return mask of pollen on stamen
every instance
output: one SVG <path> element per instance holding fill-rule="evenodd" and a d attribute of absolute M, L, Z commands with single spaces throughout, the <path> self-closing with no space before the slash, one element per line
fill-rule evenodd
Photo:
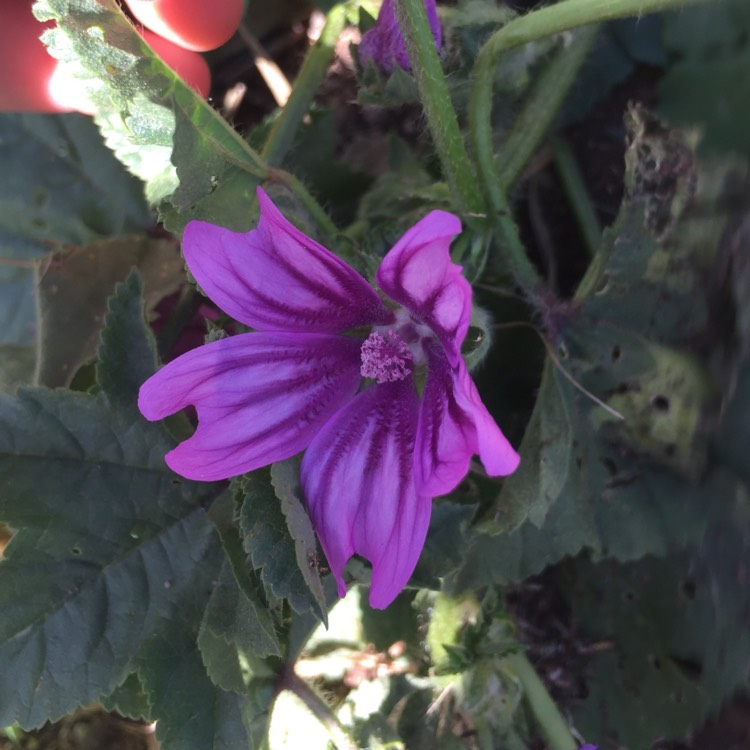
<path fill-rule="evenodd" d="M 377 332 L 372 332 L 368 338 L 363 342 L 361 349 L 361 363 L 360 374 L 366 378 L 374 378 L 378 383 L 393 382 L 407 378 L 413 370 L 413 356 L 405 342 L 394 331 L 388 331 L 387 338 Z"/>

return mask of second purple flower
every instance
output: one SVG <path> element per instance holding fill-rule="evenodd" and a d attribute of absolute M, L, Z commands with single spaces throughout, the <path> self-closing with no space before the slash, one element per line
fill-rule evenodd
<path fill-rule="evenodd" d="M 362 66 L 366 66 L 369 61 L 373 61 L 377 67 L 386 73 L 391 73 L 395 65 L 409 71 L 411 67 L 403 35 L 400 29 L 392 0 L 383 0 L 375 26 L 369 30 L 363 35 L 359 48 L 359 58 Z M 431 31 L 438 51 L 442 46 L 442 29 L 438 18 L 435 0 L 425 0 L 425 7 Z"/>
<path fill-rule="evenodd" d="M 289 223 L 259 188 L 261 216 L 257 229 L 243 235 L 204 222 L 192 221 L 185 230 L 182 249 L 188 266 L 203 291 L 226 313 L 255 330 L 201 346 L 166 365 L 140 388 L 139 407 L 146 418 L 157 421 L 193 403 L 200 418 L 196 433 L 165 456 L 169 467 L 186 478 L 210 481 L 242 474 L 305 451 L 300 473 L 306 504 L 342 597 L 346 592 L 342 572 L 350 556 L 360 554 L 372 563 L 371 605 L 383 609 L 403 589 L 415 567 L 428 530 L 432 498 L 452 491 L 467 473 L 472 455 L 478 454 L 490 476 L 513 473 L 520 459 L 483 406 L 460 353 L 471 315 L 471 288 L 449 256 L 450 240 L 462 230 L 454 215 L 435 210 L 406 232 L 384 259 L 376 275 L 385 300 L 350 266 Z"/>

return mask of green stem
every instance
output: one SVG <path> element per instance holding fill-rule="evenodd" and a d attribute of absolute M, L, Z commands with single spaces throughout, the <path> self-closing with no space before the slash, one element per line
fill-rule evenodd
<path fill-rule="evenodd" d="M 526 656 L 521 651 L 505 657 L 505 661 L 515 672 L 524 689 L 524 696 L 545 738 L 550 750 L 577 750 L 577 744 L 570 731 L 569 726 L 561 714 L 538 675 Z"/>
<path fill-rule="evenodd" d="M 631 16 L 636 16 L 676 8 L 686 4 L 686 0 L 565 0 L 517 18 L 494 33 L 482 48 L 476 60 L 469 104 L 470 135 L 480 179 L 486 195 L 490 196 L 494 209 L 498 209 L 504 202 L 491 199 L 503 191 L 499 188 L 502 183 L 493 152 L 491 117 L 493 98 L 493 83 L 499 57 L 503 52 L 530 42 L 581 26 Z"/>
<path fill-rule="evenodd" d="M 533 156 L 556 115 L 590 50 L 599 27 L 594 24 L 580 31 L 570 43 L 564 46 L 555 54 L 535 81 L 531 91 L 525 100 L 523 108 L 517 117 L 510 132 L 503 143 L 496 160 L 500 171 L 500 184 L 502 189 L 507 191 L 520 177 L 524 169 Z"/>
<path fill-rule="evenodd" d="M 538 274 L 527 258 L 514 223 L 510 215 L 501 177 L 493 152 L 491 118 L 493 99 L 493 85 L 497 63 L 502 52 L 545 37 L 581 26 L 624 17 L 667 10 L 685 5 L 687 0 L 564 0 L 557 4 L 520 16 L 493 34 L 480 51 L 475 64 L 469 103 L 469 116 L 470 134 L 481 185 L 489 201 L 499 231 L 505 242 L 505 249 L 509 267 L 516 280 L 531 298 L 539 284 Z M 403 0 L 405 4 L 421 0 Z"/>
<path fill-rule="evenodd" d="M 325 211 L 300 180 L 290 173 L 280 169 L 269 168 L 267 178 L 271 181 L 285 186 L 298 200 L 314 220 L 326 243 L 332 244 L 339 231 Z"/>
<path fill-rule="evenodd" d="M 281 675 L 278 685 L 279 690 L 289 690 L 299 698 L 327 730 L 331 739 L 338 750 L 358 750 L 358 745 L 348 733 L 344 727 L 322 698 L 294 673 L 293 666 L 287 664 Z"/>
<path fill-rule="evenodd" d="M 342 32 L 346 22 L 346 4 L 337 4 L 330 10 L 319 38 L 309 51 L 297 76 L 289 99 L 272 126 L 261 156 L 270 165 L 281 164 L 291 146 L 298 128 L 309 109 L 319 85 L 324 79 L 334 56 L 335 43 Z"/>
<path fill-rule="evenodd" d="M 590 257 L 594 257 L 598 250 L 601 242 L 602 230 L 591 202 L 590 197 L 579 168 L 574 156 L 567 142 L 559 138 L 553 142 L 555 165 L 572 209 L 581 230 Z"/>
<path fill-rule="evenodd" d="M 455 203 L 461 213 L 467 216 L 485 213 L 485 207 L 477 184 L 476 173 L 471 164 L 450 97 L 425 9 L 424 0 L 395 0 L 395 9 L 400 28 L 403 34 L 427 123 L 447 182 L 449 186 Z"/>

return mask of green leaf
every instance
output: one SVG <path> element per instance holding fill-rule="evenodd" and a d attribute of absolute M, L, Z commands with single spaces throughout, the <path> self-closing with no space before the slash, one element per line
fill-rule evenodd
<path fill-rule="evenodd" d="M 0 567 L 0 605 L 4 612 L 0 628 L 0 725 L 16 720 L 24 726 L 37 726 L 115 689 L 132 669 L 132 660 L 146 640 L 189 603 L 200 608 L 216 569 L 220 547 L 203 509 L 219 493 L 216 485 L 180 481 L 163 464 L 163 455 L 174 445 L 159 426 L 146 423 L 134 413 L 114 410 L 105 396 L 39 389 L 22 391 L 17 398 L 0 395 L 0 473 L 3 477 L 0 517 L 16 531 Z"/>
<path fill-rule="evenodd" d="M 240 524 L 243 536 L 243 545 L 253 566 L 261 571 L 261 578 L 270 596 L 279 599 L 287 598 L 294 609 L 301 614 L 311 609 L 322 622 L 327 623 L 326 601 L 318 569 L 318 555 L 313 528 L 304 506 L 299 485 L 299 462 L 293 459 L 274 464 L 271 470 L 263 469 L 254 472 L 245 478 L 241 490 L 242 506 L 240 512 Z"/>
<path fill-rule="evenodd" d="M 572 304 L 556 303 L 544 312 L 556 361 L 546 366 L 536 405 L 521 447 L 522 465 L 517 473 L 505 480 L 501 494 L 480 529 L 498 536 L 478 536 L 452 585 L 462 588 L 518 580 L 586 547 L 598 555 L 632 561 L 646 554 L 665 554 L 699 538 L 714 495 L 727 491 L 723 478 L 710 471 L 709 440 L 717 422 L 718 391 L 710 376 L 704 352 L 690 351 L 700 340 L 710 341 L 722 356 L 727 342 L 735 339 L 733 316 L 724 303 L 725 321 L 714 316 L 711 286 L 732 209 L 746 205 L 736 186 L 735 167 L 731 162 L 706 166 L 695 162 L 687 136 L 667 129 L 641 109 L 630 111 L 631 139 L 627 157 L 629 193 L 614 226 L 605 235 L 601 247 Z"/>
<path fill-rule="evenodd" d="M 750 563 L 750 539 L 745 490 L 739 491 L 737 508 L 723 522 L 710 528 L 698 549 L 664 560 L 649 558 L 625 565 L 614 562 L 596 566 L 580 561 L 567 572 L 572 607 L 591 639 L 611 642 L 611 648 L 599 651 L 587 668 L 589 696 L 575 714 L 575 726 L 584 734 L 605 743 L 607 738 L 630 750 L 648 747 L 657 739 L 681 739 L 745 683 L 750 662 L 750 640 L 743 622 L 750 601 L 743 573 Z"/>
<path fill-rule="evenodd" d="M 265 681 L 252 688 L 252 699 L 216 687 L 207 675 L 191 628 L 175 623 L 168 636 L 160 634 L 150 639 L 140 656 L 138 673 L 157 718 L 157 736 L 163 750 L 237 750 L 241 748 L 261 748 L 264 739 L 267 716 L 273 695 Z"/>
<path fill-rule="evenodd" d="M 583 120 L 589 113 L 594 105 L 605 97 L 615 85 L 628 78 L 639 64 L 663 67 L 666 55 L 662 43 L 662 16 L 654 14 L 618 20 L 601 25 L 598 37 L 572 88 L 568 94 L 557 119 L 560 126 Z"/>
<path fill-rule="evenodd" d="M 202 620 L 198 641 L 204 662 L 212 680 L 223 689 L 243 692 L 251 675 L 269 671 L 260 662 L 260 657 L 271 655 L 280 655 L 280 648 L 268 607 L 250 587 L 251 583 L 249 573 L 245 571 L 246 585 L 241 589 L 228 561 L 224 562 L 217 582 L 213 589 Z M 247 594 L 254 594 L 253 599 Z"/>
<path fill-rule="evenodd" d="M 528 518 L 535 526 L 541 524 L 550 506 L 558 499 L 566 482 L 571 463 L 571 454 L 573 439 L 569 409 L 571 405 L 565 397 L 563 384 L 549 359 L 545 366 L 536 402 L 519 450 L 523 459 L 517 471 L 504 480 L 503 487 L 493 507 L 492 531 L 512 531 Z"/>
<path fill-rule="evenodd" d="M 710 476 L 701 484 L 645 458 L 639 458 L 623 446 L 622 435 L 610 434 L 592 418 L 598 412 L 608 417 L 607 413 L 555 373 L 571 419 L 571 455 L 566 477 L 540 526 L 527 519 L 516 531 L 476 535 L 462 566 L 449 584 L 451 590 L 475 589 L 490 584 L 517 581 L 539 572 L 545 567 L 585 548 L 591 550 L 599 557 L 612 556 L 622 560 L 636 559 L 646 554 L 664 555 L 699 539 L 703 532 L 707 511 L 716 503 L 711 499 L 728 491 L 722 476 Z M 482 528 L 490 532 L 499 530 L 488 523 Z"/>
<path fill-rule="evenodd" d="M 750 366 L 746 365 L 739 375 L 735 390 L 729 403 L 724 411 L 724 418 L 716 437 L 714 448 L 720 461 L 729 467 L 750 486 L 750 465 L 748 461 L 748 445 L 750 445 Z"/>
<path fill-rule="evenodd" d="M 154 204 L 158 203 L 162 220 L 170 231 L 180 232 L 189 219 L 198 218 L 217 223 L 237 231 L 250 229 L 247 208 L 258 182 L 266 176 L 266 169 L 259 157 L 221 117 L 156 56 L 113 0 L 38 0 L 33 10 L 39 19 L 56 21 L 56 28 L 46 32 L 43 38 L 53 53 L 66 58 L 75 74 L 88 86 L 96 111 L 95 119 L 111 149 L 128 168 L 145 181 L 147 197 Z"/>
<path fill-rule="evenodd" d="M 152 713 L 152 710 L 137 674 L 133 671 L 110 695 L 100 697 L 99 702 L 109 711 L 115 711 L 121 715 L 134 719 L 148 720 Z"/>
<path fill-rule="evenodd" d="M 699 125 L 704 131 L 704 145 L 707 151 L 750 155 L 750 134 L 745 126 L 750 116 L 750 80 L 746 74 L 750 62 L 750 10 L 745 0 L 717 0 L 709 5 L 683 9 L 664 16 L 664 45 L 673 60 L 659 84 L 660 112 L 672 122 L 681 125 Z"/>
<path fill-rule="evenodd" d="M 4 177 L 0 188 L 0 390 L 11 392 L 19 385 L 34 382 L 38 351 L 37 338 L 36 263 L 65 243 L 90 243 L 107 236 L 132 233 L 152 223 L 139 182 L 127 173 L 107 149 L 91 120 L 81 115 L 28 115 L 0 114 L 0 160 L 4 166 Z"/>
<path fill-rule="evenodd" d="M 132 408 L 136 404 L 140 386 L 156 371 L 155 340 L 144 321 L 144 291 L 141 276 L 133 270 L 124 282 L 116 286 L 114 295 L 107 302 L 108 313 L 98 353 L 99 361 L 96 370 L 97 383 L 112 403 Z"/>
<path fill-rule="evenodd" d="M 125 280 L 133 267 L 138 268 L 145 283 L 146 313 L 150 312 L 162 298 L 177 290 L 184 281 L 183 264 L 176 244 L 169 240 L 158 240 L 141 236 L 105 240 L 76 248 L 64 256 L 56 257 L 51 264 L 41 270 L 38 283 L 40 317 L 38 379 L 40 383 L 53 387 L 68 385 L 80 366 L 94 359 L 107 309 L 107 299 L 118 282 Z M 110 331 L 110 355 L 114 346 L 120 347 L 121 357 L 128 357 L 112 364 L 119 368 L 135 364 L 135 357 L 144 356 L 143 349 L 127 351 L 131 344 L 123 337 L 143 332 L 143 307 L 140 301 L 131 298 L 130 320 L 118 319 L 119 329 Z M 145 380 L 142 370 L 134 369 L 121 376 Z"/>
<path fill-rule="evenodd" d="M 150 373 L 155 360 L 142 312 L 142 288 L 134 274 L 112 300 L 101 352 L 102 391 L 96 395 L 58 390 L 22 390 L 17 397 L 0 396 L 0 472 L 5 480 L 0 498 L 0 517 L 16 531 L 0 566 L 0 603 L 6 615 L 0 624 L 0 722 L 35 726 L 104 695 L 127 705 L 145 706 L 143 700 L 123 685 L 146 641 L 157 637 L 170 640 L 175 621 L 178 629 L 188 622 L 197 630 L 222 558 L 218 538 L 204 510 L 223 489 L 220 485 L 182 481 L 166 468 L 162 456 L 175 445 L 162 426 L 145 422 L 134 407 L 136 381 Z M 122 360 L 118 342 L 124 330 L 131 336 L 132 351 Z M 115 372 L 118 364 L 129 371 Z"/>

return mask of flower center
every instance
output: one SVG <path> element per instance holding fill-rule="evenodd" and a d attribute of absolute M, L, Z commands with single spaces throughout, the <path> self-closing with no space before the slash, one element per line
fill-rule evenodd
<path fill-rule="evenodd" d="M 360 374 L 366 378 L 374 378 L 379 383 L 392 382 L 405 379 L 412 373 L 414 366 L 414 358 L 406 342 L 394 331 L 388 330 L 385 336 L 374 330 L 361 346 L 361 363 Z"/>

